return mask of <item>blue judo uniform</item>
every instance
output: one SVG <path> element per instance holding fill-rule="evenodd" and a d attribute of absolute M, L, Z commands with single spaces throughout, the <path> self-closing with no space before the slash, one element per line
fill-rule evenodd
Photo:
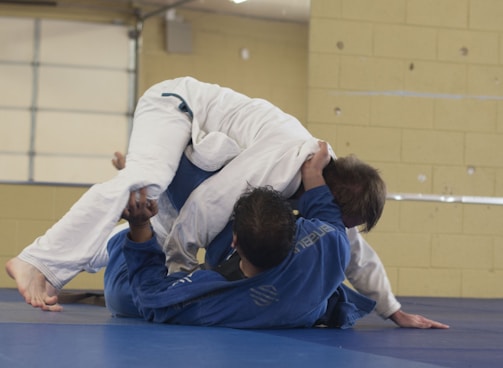
<path fill-rule="evenodd" d="M 133 243 L 127 236 L 128 229 L 119 233 L 110 240 L 108 246 L 110 261 L 105 273 L 105 294 L 108 308 L 116 315 L 140 317 L 153 322 L 191 325 L 220 326 L 239 328 L 281 328 L 310 327 L 321 324 L 331 327 L 349 328 L 356 320 L 373 311 L 375 302 L 355 292 L 342 284 L 345 279 L 344 271 L 350 259 L 349 243 L 339 207 L 334 203 L 332 195 L 327 185 L 306 191 L 299 200 L 299 209 L 303 216 L 297 220 L 296 241 L 294 251 L 279 265 L 252 278 L 243 278 L 231 281 L 218 271 L 217 265 L 230 256 L 232 231 L 228 225 L 207 249 L 206 260 L 212 269 L 200 269 L 191 273 L 179 272 L 167 275 L 165 256 L 155 237 L 144 243 Z M 183 157 L 174 181 L 168 190 L 168 195 L 175 206 L 180 207 L 192 189 L 213 173 L 201 172 Z"/>

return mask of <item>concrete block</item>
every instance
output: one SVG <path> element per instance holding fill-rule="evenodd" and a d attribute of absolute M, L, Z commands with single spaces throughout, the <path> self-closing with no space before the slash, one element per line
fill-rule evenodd
<path fill-rule="evenodd" d="M 503 22 L 501 22 L 503 15 L 503 3 L 498 0 L 478 0 L 474 1 L 470 1 L 469 14 L 468 16 L 470 29 L 503 31 Z"/>
<path fill-rule="evenodd" d="M 447 98 L 458 97 L 458 95 L 463 95 L 467 93 L 467 70 L 466 66 L 459 64 L 449 63 L 427 62 L 419 60 L 411 60 L 408 71 L 405 75 L 405 90 L 415 92 L 419 92 L 420 96 L 433 98 L 439 95 L 445 94 Z"/>
<path fill-rule="evenodd" d="M 465 205 L 463 212 L 463 234 L 502 236 L 503 234 L 503 228 L 501 225 L 501 220 L 503 217 L 503 206 L 495 205 L 472 204 L 470 205 Z"/>
<path fill-rule="evenodd" d="M 436 193 L 433 189 L 433 176 L 432 171 L 433 169 L 431 165 L 392 163 L 379 163 L 378 167 L 382 175 L 386 182 L 388 193 L 421 193 L 425 194 Z"/>
<path fill-rule="evenodd" d="M 462 297 L 479 298 L 503 298 L 503 284 L 501 281 L 503 277 L 503 271 L 499 270 L 462 270 Z"/>
<path fill-rule="evenodd" d="M 368 236 L 368 241 L 378 254 L 386 268 L 391 267 L 401 268 L 406 267 L 415 267 L 422 268 L 431 266 L 431 242 L 429 234 L 405 233 L 373 233 L 373 230 Z"/>
<path fill-rule="evenodd" d="M 369 125 L 370 121 L 370 97 L 365 95 L 361 95 L 349 93 L 335 89 L 330 89 L 310 88 L 308 96 L 308 121 L 311 123 L 328 123 L 358 125 Z"/>
<path fill-rule="evenodd" d="M 431 257 L 431 266 L 438 268 L 471 269 L 489 269 L 493 267 L 493 238 L 490 236 L 449 235 L 440 234 L 432 236 Z"/>
<path fill-rule="evenodd" d="M 312 52 L 309 56 L 309 86 L 314 87 L 337 88 L 339 84 L 340 57 L 336 54 L 316 53 Z"/>
<path fill-rule="evenodd" d="M 408 233 L 461 233 L 464 229 L 463 205 L 460 204 L 450 203 L 425 202 L 421 201 L 416 202 L 412 201 L 406 202 L 405 201 L 400 203 L 400 231 Z"/>
<path fill-rule="evenodd" d="M 439 60 L 465 63 L 482 64 L 497 64 L 499 60 L 499 37 L 497 32 L 478 32 L 472 31 L 444 30 L 440 29 L 438 32 L 438 46 Z"/>
<path fill-rule="evenodd" d="M 310 7 L 311 15 L 310 13 L 311 18 L 315 18 L 319 17 L 324 18 L 340 18 L 342 14 L 342 0 L 332 0 L 328 1 L 324 0 L 311 0 Z"/>
<path fill-rule="evenodd" d="M 400 268 L 398 276 L 398 288 L 395 294 L 402 296 L 419 296 L 442 297 L 460 297 L 462 293 L 462 272 L 458 270 L 430 269 L 418 268 Z"/>
<path fill-rule="evenodd" d="M 405 162 L 425 164 L 450 164 L 459 165 L 464 163 L 464 136 L 462 133 L 427 130 L 420 130 L 408 129 L 403 131 L 402 140 L 402 160 Z"/>
<path fill-rule="evenodd" d="M 465 143 L 465 161 L 467 165 L 503 167 L 503 162 L 500 158 L 503 157 L 503 135 L 499 134 L 498 135 L 487 133 L 467 133 Z"/>
<path fill-rule="evenodd" d="M 411 24 L 444 28 L 466 28 L 468 24 L 468 18 L 469 0 L 407 0 L 406 19 L 407 23 Z"/>
<path fill-rule="evenodd" d="M 435 166 L 433 169 L 433 193 L 445 195 L 466 196 L 493 196 L 495 192 L 495 170 L 491 168 L 461 165 L 462 166 Z"/>
<path fill-rule="evenodd" d="M 494 100 L 488 100 L 464 98 L 459 99 L 449 98 L 439 98 L 435 100 L 435 106 L 434 127 L 435 129 L 465 132 L 469 131 L 474 132 L 496 132 L 497 128 L 498 110 L 498 103 Z"/>
<path fill-rule="evenodd" d="M 320 52 L 341 54 L 350 55 L 357 55 L 370 56 L 372 53 L 372 24 L 360 22 L 353 22 L 335 19 L 313 18 L 310 24 L 309 48 L 311 52 Z"/>
<path fill-rule="evenodd" d="M 337 138 L 338 153 L 343 155 L 353 153 L 363 159 L 370 158 L 374 161 L 397 162 L 400 160 L 401 141 L 401 132 L 399 129 L 387 128 L 361 127 L 345 126 L 347 125 L 337 127 Z"/>
<path fill-rule="evenodd" d="M 405 21 L 406 7 L 406 0 L 382 0 L 378 1 L 358 0 L 343 0 L 342 7 L 342 16 L 347 19 L 366 20 L 376 22 L 402 23 Z"/>
<path fill-rule="evenodd" d="M 391 57 L 424 60 L 435 60 L 437 55 L 436 47 L 437 39 L 437 33 L 435 29 L 422 27 L 384 24 L 375 24 L 373 29 L 374 39 L 374 56 Z"/>
<path fill-rule="evenodd" d="M 467 68 L 467 95 L 474 96 L 484 99 L 497 99 L 503 96 L 503 69 L 498 66 L 469 65 Z"/>
<path fill-rule="evenodd" d="M 371 121 L 372 125 L 392 127 L 431 129 L 433 127 L 434 109 L 434 99 L 412 97 L 396 95 L 385 95 L 374 95 L 371 99 L 371 112 L 372 110 Z"/>

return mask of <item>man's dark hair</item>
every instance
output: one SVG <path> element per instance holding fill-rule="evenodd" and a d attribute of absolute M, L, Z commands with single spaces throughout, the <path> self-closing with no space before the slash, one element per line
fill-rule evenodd
<path fill-rule="evenodd" d="M 336 203 L 340 206 L 342 214 L 347 216 L 356 217 L 362 220 L 362 231 L 368 232 L 375 226 L 382 214 L 386 198 L 386 186 L 380 175 L 378 170 L 363 162 L 353 155 L 344 157 L 340 157 L 335 160 L 332 159 L 323 171 L 324 178 L 334 197 Z"/>
<path fill-rule="evenodd" d="M 268 186 L 250 189 L 239 198 L 234 207 L 234 215 L 233 230 L 237 238 L 237 246 L 240 252 L 255 266 L 264 270 L 271 268 L 281 263 L 292 250 L 296 226 L 293 211 L 288 201 L 283 198 L 280 193 Z"/>

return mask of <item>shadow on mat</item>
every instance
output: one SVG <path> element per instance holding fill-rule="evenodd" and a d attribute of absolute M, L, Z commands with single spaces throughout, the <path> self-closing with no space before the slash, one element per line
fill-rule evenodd
<path fill-rule="evenodd" d="M 86 304 L 100 306 L 105 307 L 105 300 L 103 291 L 93 291 L 71 290 L 62 290 L 58 296 L 58 302 L 61 304 Z"/>

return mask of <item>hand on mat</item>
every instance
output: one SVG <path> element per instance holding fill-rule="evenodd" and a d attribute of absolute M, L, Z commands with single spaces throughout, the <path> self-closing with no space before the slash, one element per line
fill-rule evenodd
<path fill-rule="evenodd" d="M 407 328 L 432 329 L 446 329 L 450 327 L 445 324 L 432 320 L 420 315 L 415 315 L 407 313 L 401 310 L 399 310 L 393 314 L 389 317 L 392 321 L 400 327 Z"/>

